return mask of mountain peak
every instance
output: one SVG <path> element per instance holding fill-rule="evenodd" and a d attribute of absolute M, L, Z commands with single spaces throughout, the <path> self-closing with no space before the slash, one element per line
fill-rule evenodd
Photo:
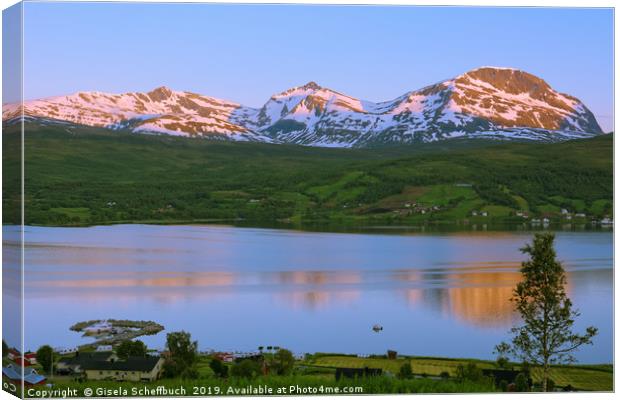
<path fill-rule="evenodd" d="M 468 71 L 471 72 L 472 72 L 480 70 L 495 70 L 514 71 L 519 71 L 521 70 L 512 67 L 494 66 L 481 66 Z"/>
<path fill-rule="evenodd" d="M 474 69 L 461 75 L 456 79 L 457 83 L 461 80 L 469 78 L 485 82 L 497 88 L 513 94 L 528 92 L 538 92 L 552 90 L 550 86 L 542 79 L 532 74 L 519 69 L 503 67 L 492 67 L 487 66 Z"/>
<path fill-rule="evenodd" d="M 161 101 L 169 98 L 172 96 L 173 92 L 171 89 L 165 86 L 160 86 L 147 93 L 147 94 L 152 100 L 157 101 Z"/>
<path fill-rule="evenodd" d="M 91 92 L 15 104 L 3 108 L 3 121 L 23 115 L 115 129 L 130 129 L 134 132 L 162 133 L 176 135 L 214 137 L 236 140 L 253 140 L 323 146 L 361 147 L 369 144 L 405 143 L 446 139 L 464 136 L 500 139 L 557 141 L 600 134 L 601 130 L 593 114 L 576 98 L 556 91 L 540 78 L 524 71 L 513 68 L 483 66 L 449 79 L 403 95 L 393 100 L 377 103 L 358 99 L 318 85 L 314 80 L 272 96 L 260 109 L 183 91 L 175 91 L 163 85 L 145 93 L 112 94 Z"/>
<path fill-rule="evenodd" d="M 313 90 L 319 90 L 323 88 L 315 82 L 313 81 L 311 81 L 309 82 L 299 88 Z"/>

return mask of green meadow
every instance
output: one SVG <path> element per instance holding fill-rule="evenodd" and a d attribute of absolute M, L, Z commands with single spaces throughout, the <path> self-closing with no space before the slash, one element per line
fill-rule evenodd
<path fill-rule="evenodd" d="M 382 358 L 358 358 L 354 356 L 340 355 L 326 355 L 314 358 L 311 365 L 324 367 L 377 368 L 397 374 L 403 363 L 410 363 L 414 374 L 432 377 L 439 377 L 442 372 L 446 372 L 454 377 L 458 366 L 473 361 L 480 369 L 489 369 L 498 368 L 493 361 L 426 357 L 405 357 L 393 360 Z M 613 366 L 605 364 L 588 366 L 584 365 L 552 366 L 550 377 L 557 386 L 564 387 L 570 385 L 575 389 L 590 391 L 608 391 L 613 389 Z M 532 368 L 532 378 L 534 382 L 540 381 L 542 375 L 539 368 Z M 514 364 L 511 368 L 520 369 L 519 364 Z"/>
<path fill-rule="evenodd" d="M 235 390 L 243 390 L 251 386 L 255 388 L 260 386 L 271 388 L 276 392 L 279 388 L 286 388 L 290 395 L 291 388 L 307 390 L 296 394 L 335 394 L 334 390 L 358 390 L 350 393 L 378 394 L 397 393 L 456 393 L 495 392 L 502 391 L 489 379 L 482 379 L 477 381 L 457 379 L 457 367 L 473 361 L 479 369 L 498 368 L 494 362 L 482 360 L 423 357 L 399 357 L 395 359 L 389 359 L 384 356 L 377 356 L 369 358 L 359 358 L 353 355 L 322 354 L 317 352 L 296 363 L 292 374 L 284 376 L 268 375 L 251 378 L 232 377 L 222 378 L 216 377 L 209 365 L 211 358 L 206 356 L 199 356 L 196 366 L 198 379 L 160 379 L 154 382 L 141 383 L 106 381 L 91 381 L 79 382 L 68 376 L 59 376 L 50 379 L 55 390 L 77 389 L 77 394 L 82 396 L 85 388 L 98 389 L 108 397 L 132 395 L 132 390 L 147 388 L 153 390 L 161 386 L 171 390 L 183 387 L 186 395 L 231 394 Z M 557 387 L 561 388 L 571 385 L 574 390 L 589 391 L 613 391 L 613 367 L 609 365 L 576 365 L 574 366 L 554 366 L 551 371 L 551 378 Z M 334 373 L 337 367 L 348 368 L 380 368 L 388 375 L 336 380 Z M 398 377 L 399 370 L 404 363 L 410 363 L 415 377 L 407 379 Z M 540 379 L 540 371 L 534 367 L 531 378 L 537 383 Z M 517 363 L 508 368 L 521 369 Z"/>
<path fill-rule="evenodd" d="M 525 222 L 516 212 L 527 212 L 529 217 L 544 217 L 561 223 L 561 209 L 586 216 L 573 218 L 571 223 L 586 223 L 612 214 L 613 173 L 613 135 L 554 144 L 503 142 L 479 140 L 455 140 L 433 143 L 369 149 L 339 149 L 208 140 L 134 134 L 94 128 L 71 128 L 25 124 L 25 199 L 27 224 L 64 226 L 121 223 L 191 223 L 224 221 L 262 224 L 281 223 L 296 226 L 319 224 L 343 225 L 392 224 L 402 225 Z M 6 223 L 18 223 L 16 206 L 19 202 L 20 134 L 16 126 L 5 127 L 4 192 L 3 209 Z"/>

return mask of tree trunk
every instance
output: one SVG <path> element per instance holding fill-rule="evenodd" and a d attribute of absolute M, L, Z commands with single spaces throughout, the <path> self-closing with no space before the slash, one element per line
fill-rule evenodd
<path fill-rule="evenodd" d="M 548 387 L 548 383 L 549 367 L 548 362 L 545 361 L 544 365 L 543 366 L 542 388 L 543 393 L 544 392 L 547 392 Z"/>

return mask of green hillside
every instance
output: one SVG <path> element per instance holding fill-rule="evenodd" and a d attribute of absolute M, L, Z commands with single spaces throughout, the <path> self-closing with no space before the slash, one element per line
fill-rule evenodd
<path fill-rule="evenodd" d="M 335 149 L 256 143 L 224 142 L 161 136 L 139 135 L 93 128 L 69 128 L 27 124 L 25 138 L 25 176 L 26 224 L 75 225 L 129 222 L 183 222 L 225 220 L 241 220 L 258 223 L 289 222 L 295 224 L 330 223 L 380 223 L 417 224 L 425 222 L 471 222 L 524 221 L 516 212 L 526 212 L 529 218 L 546 217 L 552 220 L 562 220 L 561 208 L 574 215 L 573 222 L 611 215 L 613 186 L 613 135 L 605 135 L 591 139 L 552 144 L 455 140 L 429 144 L 378 149 Z M 4 223 L 19 223 L 16 207 L 19 203 L 20 130 L 13 126 L 6 128 L 3 136 L 4 154 Z"/>

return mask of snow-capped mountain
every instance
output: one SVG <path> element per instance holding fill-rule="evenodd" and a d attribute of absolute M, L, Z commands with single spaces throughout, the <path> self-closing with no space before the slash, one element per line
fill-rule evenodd
<path fill-rule="evenodd" d="M 187 92 L 180 92 L 161 87 L 147 93 L 112 94 L 89 92 L 24 102 L 23 115 L 115 129 L 125 128 L 136 132 L 208 137 L 235 140 L 264 141 L 319 146 L 360 147 L 381 144 L 423 142 L 466 136 L 502 139 L 557 141 L 596 135 L 603 133 L 592 113 L 576 98 L 553 90 L 545 81 L 524 71 L 508 68 L 482 67 L 453 78 L 410 92 L 390 101 L 378 103 L 357 99 L 311 82 L 274 95 L 259 110 L 232 102 Z M 9 120 L 23 114 L 21 104 L 3 106 L 3 120 Z"/>
<path fill-rule="evenodd" d="M 189 92 L 174 91 L 163 86 L 146 93 L 111 94 L 98 92 L 80 92 L 75 94 L 24 102 L 22 107 L 18 104 L 3 105 L 3 120 L 17 117 L 23 112 L 25 116 L 68 121 L 76 124 L 114 129 L 128 128 L 135 132 L 148 133 L 158 133 L 187 136 L 214 136 L 237 140 L 250 140 L 271 141 L 271 139 L 251 130 L 240 124 L 248 115 L 253 116 L 257 111 L 235 103 Z"/>

